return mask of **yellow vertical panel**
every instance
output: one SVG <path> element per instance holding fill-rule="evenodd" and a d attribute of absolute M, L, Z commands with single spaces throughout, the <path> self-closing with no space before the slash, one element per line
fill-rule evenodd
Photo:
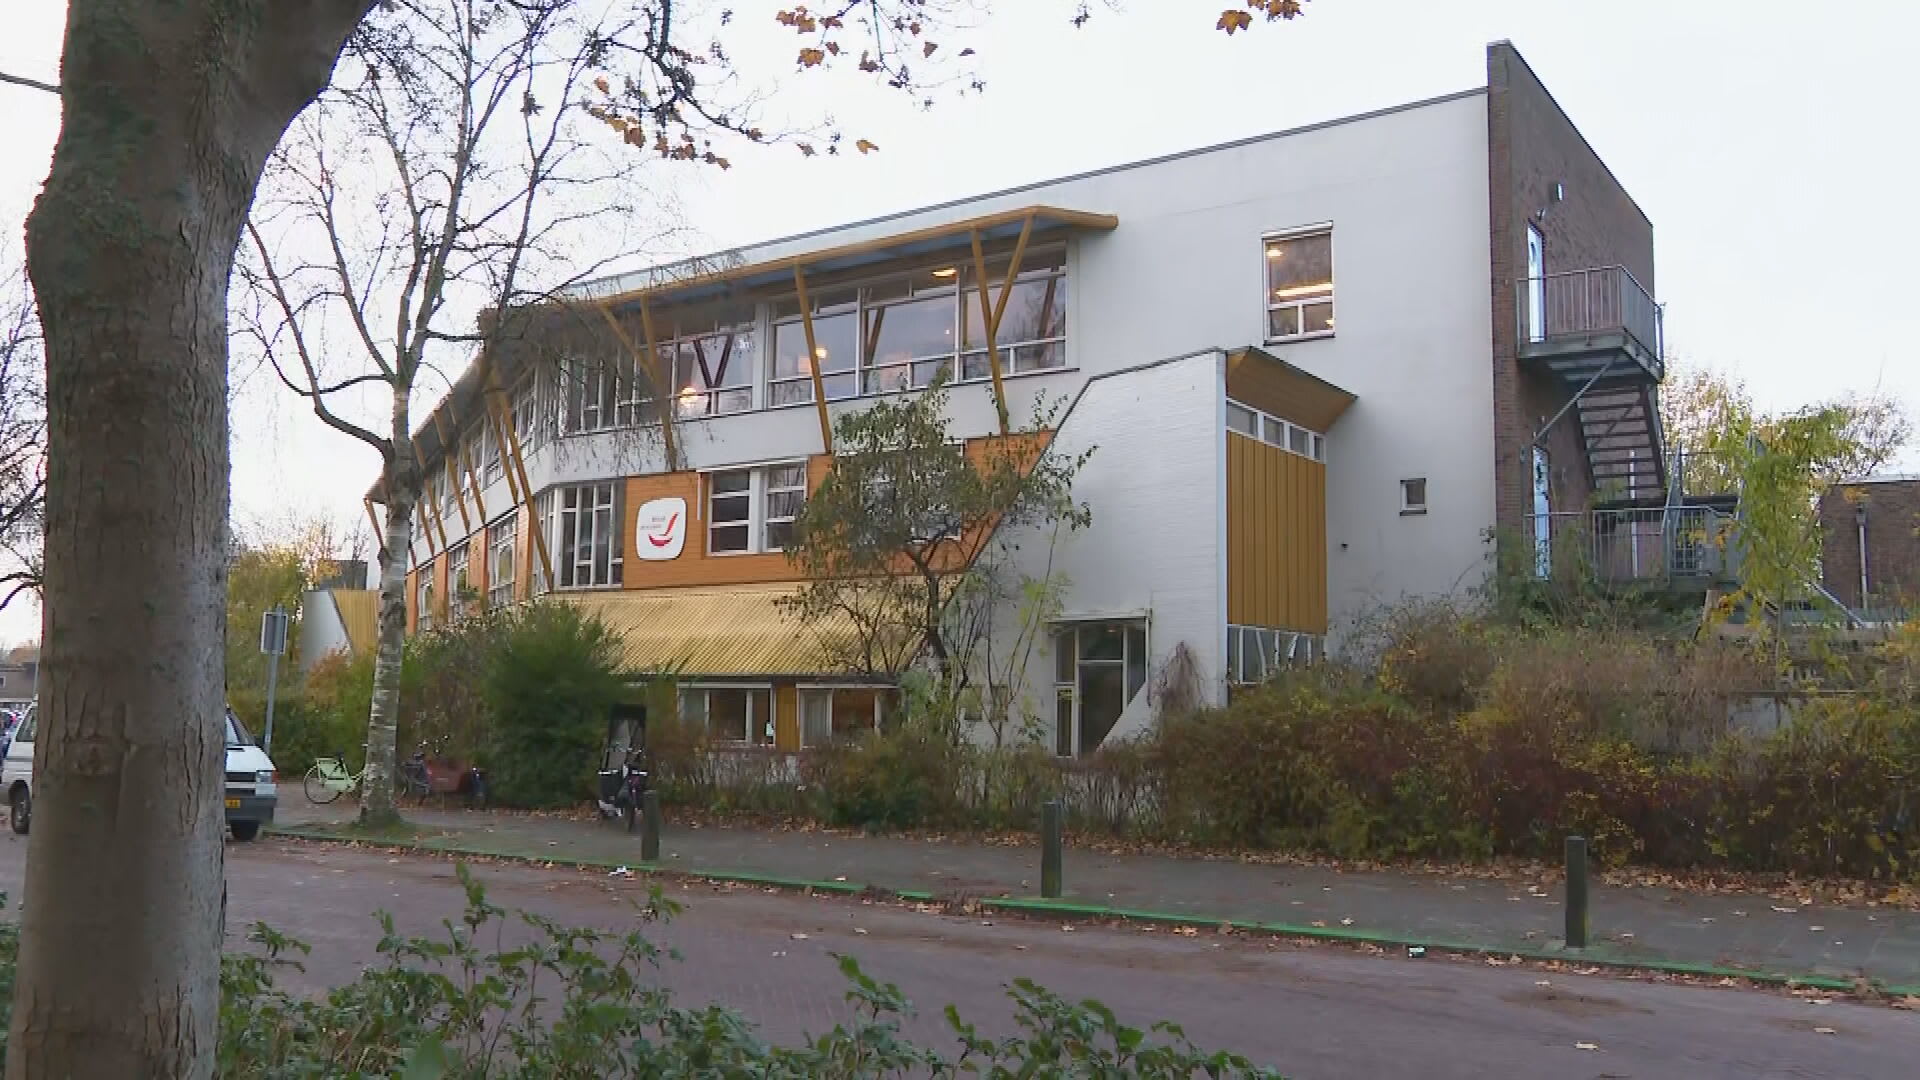
<path fill-rule="evenodd" d="M 1309 468 L 1312 464 L 1307 459 L 1289 454 L 1288 459 L 1291 475 L 1291 496 L 1289 503 L 1293 516 L 1289 531 L 1291 593 L 1290 626 L 1305 628 L 1311 618 L 1312 572 L 1307 533 L 1311 517 Z"/>
<path fill-rule="evenodd" d="M 1266 571 L 1269 576 L 1268 603 L 1261 625 L 1272 626 L 1283 622 L 1286 616 L 1289 583 L 1286 565 L 1286 504 L 1288 489 L 1288 474 L 1284 455 L 1267 446 L 1262 446 L 1262 454 L 1267 470 L 1267 537 L 1265 561 Z"/>
<path fill-rule="evenodd" d="M 406 631 L 409 635 L 415 632 L 417 625 L 417 571 L 409 571 L 405 577 L 405 593 L 404 597 L 406 613 Z"/>
<path fill-rule="evenodd" d="M 773 695 L 775 718 L 775 748 L 782 751 L 796 751 L 800 749 L 799 711 L 796 685 L 789 682 L 775 685 Z"/>
<path fill-rule="evenodd" d="M 1246 451 L 1249 461 L 1248 490 L 1250 518 L 1248 564 L 1249 588 L 1248 622 L 1258 625 L 1271 605 L 1270 539 L 1269 532 L 1270 492 L 1270 475 L 1263 447 L 1250 441 Z"/>
<path fill-rule="evenodd" d="M 534 566 L 537 561 L 532 552 L 533 507 L 530 503 L 521 507 L 516 519 L 514 550 L 513 554 L 515 579 L 514 598 L 518 600 L 530 599 L 533 595 Z"/>
<path fill-rule="evenodd" d="M 1226 542 L 1227 574 L 1227 616 L 1230 623 L 1240 623 L 1244 617 L 1244 601 L 1241 596 L 1247 584 L 1243 561 L 1247 541 L 1245 536 L 1248 501 L 1245 490 L 1244 453 L 1234 436 L 1226 434 L 1226 489 L 1228 525 Z"/>
<path fill-rule="evenodd" d="M 1313 468 L 1314 484 L 1314 516 L 1311 542 L 1315 557 L 1316 597 L 1314 629 L 1323 634 L 1328 631 L 1329 615 L 1328 605 L 1329 550 L 1326 523 L 1327 469 L 1324 463 L 1316 463 Z"/>

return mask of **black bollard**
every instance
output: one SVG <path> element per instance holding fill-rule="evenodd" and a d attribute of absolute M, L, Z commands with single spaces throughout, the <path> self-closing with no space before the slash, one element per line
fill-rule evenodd
<path fill-rule="evenodd" d="M 1565 838 L 1565 864 L 1566 882 L 1565 905 L 1565 943 L 1568 948 L 1585 948 L 1588 942 L 1589 922 L 1589 891 L 1587 842 L 1584 837 L 1570 835 Z"/>
<path fill-rule="evenodd" d="M 643 794 L 642 808 L 643 818 L 642 822 L 641 853 L 642 862 L 651 864 L 658 862 L 660 847 L 661 817 L 658 792 L 649 789 Z"/>
<path fill-rule="evenodd" d="M 1043 805 L 1042 840 L 1041 894 L 1043 898 L 1059 898 L 1062 894 L 1062 842 L 1064 807 L 1060 800 L 1051 800 Z"/>

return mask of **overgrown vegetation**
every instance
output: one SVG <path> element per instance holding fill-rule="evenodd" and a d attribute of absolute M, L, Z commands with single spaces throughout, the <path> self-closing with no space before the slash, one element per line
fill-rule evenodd
<path fill-rule="evenodd" d="M 1098 1001 L 1071 1002 L 1024 978 L 1009 986 L 1014 1034 L 994 1039 L 948 1007 L 944 1013 L 956 1050 L 948 1054 L 910 1042 L 902 1032 L 914 1009 L 898 987 L 867 975 L 853 956 L 839 955 L 852 1020 L 794 1046 L 764 1042 L 748 1019 L 723 1005 L 684 1008 L 660 982 L 656 971 L 670 957 L 640 930 L 619 933 L 568 927 L 528 911 L 510 912 L 493 904 L 464 864 L 456 869 L 466 895 L 465 913 L 435 936 L 403 936 L 385 913 L 378 916 L 380 961 L 350 982 L 317 996 L 292 993 L 276 984 L 277 975 L 298 969 L 311 947 L 256 923 L 248 950 L 223 957 L 216 1072 L 227 1077 L 405 1076 L 410 1080 L 479 1080 L 486 1077 L 563 1078 L 656 1078 L 710 1076 L 860 1080 L 896 1076 L 1101 1076 L 1169 1080 L 1197 1077 L 1278 1077 L 1237 1054 L 1201 1051 L 1174 1024 L 1131 1028 Z M 0 921 L 0 1063 L 4 1063 L 18 945 L 18 924 Z M 656 889 L 638 913 L 643 926 L 670 918 L 679 908 Z"/>
<path fill-rule="evenodd" d="M 1353 859 L 1555 857 L 1567 833 L 1585 834 L 1606 862 L 1910 879 L 1920 870 L 1920 696 L 1920 631 L 1868 652 L 1803 658 L 1794 695 L 1774 697 L 1770 659 L 1742 644 L 1607 625 L 1516 625 L 1448 604 L 1398 609 L 1352 650 L 1355 663 L 1294 670 L 1218 709 L 1165 713 L 1151 733 L 1077 761 L 1057 759 L 1043 745 L 1022 740 L 1001 749 L 943 737 L 939 719 L 912 712 L 891 730 L 807 755 L 791 775 L 771 766 L 770 755 L 733 755 L 693 742 L 680 744 L 661 773 L 670 778 L 709 769 L 704 786 L 666 784 L 667 798 L 719 809 L 810 818 L 852 827 L 1029 830 L 1046 799 L 1064 798 L 1077 830 L 1133 840 L 1217 849 L 1293 851 Z M 1756 703 L 1788 713 L 1778 730 L 1733 719 Z M 761 763 L 720 772 L 710 763 L 732 756 Z"/>

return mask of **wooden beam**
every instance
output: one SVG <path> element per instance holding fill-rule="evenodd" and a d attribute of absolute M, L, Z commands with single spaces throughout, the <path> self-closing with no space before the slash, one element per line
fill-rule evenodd
<path fill-rule="evenodd" d="M 447 435 L 447 427 L 440 411 L 436 410 L 433 415 L 435 426 L 441 438 L 443 454 L 448 480 L 452 487 L 463 526 L 464 534 L 471 534 L 472 524 L 466 510 L 464 496 L 460 489 L 459 470 L 456 462 L 457 444 Z"/>
<path fill-rule="evenodd" d="M 793 271 L 798 303 L 800 309 L 818 420 L 822 436 L 823 452 L 830 456 L 833 452 L 832 426 L 819 366 L 821 359 L 811 316 L 811 306 L 806 286 L 804 268 L 795 264 Z M 856 369 L 855 377 L 860 378 Z"/>
<path fill-rule="evenodd" d="M 511 421 L 505 425 L 508 441 L 503 447 L 503 452 L 510 452 L 510 468 L 518 474 L 520 489 L 528 516 L 530 533 L 550 590 L 555 581 L 545 535 L 541 529 L 535 504 L 535 496 L 525 467 L 523 454 L 516 427 Z M 527 595 L 531 598 L 533 582 L 528 582 Z M 493 374 L 490 370 L 488 376 L 491 381 Z M 538 390 L 536 381 L 536 406 Z"/>
<path fill-rule="evenodd" d="M 487 520 L 487 515 L 484 504 L 482 486 L 471 456 L 467 451 L 465 443 L 463 439 L 459 445 L 459 459 L 466 472 L 472 488 L 478 522 L 475 528 L 483 528 Z"/>
<path fill-rule="evenodd" d="M 1010 431 L 1009 412 L 1005 396 L 1003 376 L 997 344 L 998 319 L 990 302 L 990 289 L 980 232 L 974 231 L 970 237 L 973 259 L 978 286 L 982 320 L 986 335 L 989 365 L 1000 433 L 1004 436 Z M 1023 248 L 1027 234 L 1023 231 L 1019 244 Z M 964 366 L 964 355 L 959 361 Z M 964 371 L 955 373 L 963 375 Z"/>
<path fill-rule="evenodd" d="M 512 423 L 510 400 L 505 392 L 491 386 L 483 392 L 483 399 L 487 404 L 486 415 L 491 425 L 503 468 L 503 474 L 509 487 L 510 503 L 517 507 L 523 502 L 517 477 L 513 469 L 507 466 L 507 432 Z M 492 373 L 488 372 L 488 382 L 492 384 Z"/>
<path fill-rule="evenodd" d="M 676 471 L 680 463 L 677 454 L 674 411 L 676 404 L 670 364 L 665 379 L 661 378 L 660 356 L 649 299 L 642 297 L 640 303 L 643 337 L 646 349 L 647 365 L 655 384 L 655 396 L 659 402 L 664 446 L 668 471 Z M 610 311 L 603 307 L 618 332 L 619 328 Z"/>
<path fill-rule="evenodd" d="M 374 509 L 372 499 L 363 497 L 363 505 L 373 530 L 377 550 L 384 547 L 385 541 L 384 529 Z"/>
<path fill-rule="evenodd" d="M 433 527 L 438 532 L 440 551 L 449 547 L 443 521 L 438 507 L 425 490 L 423 490 L 416 505 L 416 511 L 421 513 L 424 525 Z M 436 553 L 433 542 L 433 533 L 423 527 L 423 532 L 427 536 L 429 556 L 430 560 Z"/>

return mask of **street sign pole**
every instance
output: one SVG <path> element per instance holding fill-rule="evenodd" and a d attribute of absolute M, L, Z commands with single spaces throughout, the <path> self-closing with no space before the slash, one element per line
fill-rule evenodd
<path fill-rule="evenodd" d="M 261 650 L 268 657 L 268 674 L 263 743 L 264 750 L 271 756 L 272 748 L 278 660 L 286 649 L 288 633 L 289 614 L 283 609 L 277 606 L 263 614 L 261 638 Z"/>

